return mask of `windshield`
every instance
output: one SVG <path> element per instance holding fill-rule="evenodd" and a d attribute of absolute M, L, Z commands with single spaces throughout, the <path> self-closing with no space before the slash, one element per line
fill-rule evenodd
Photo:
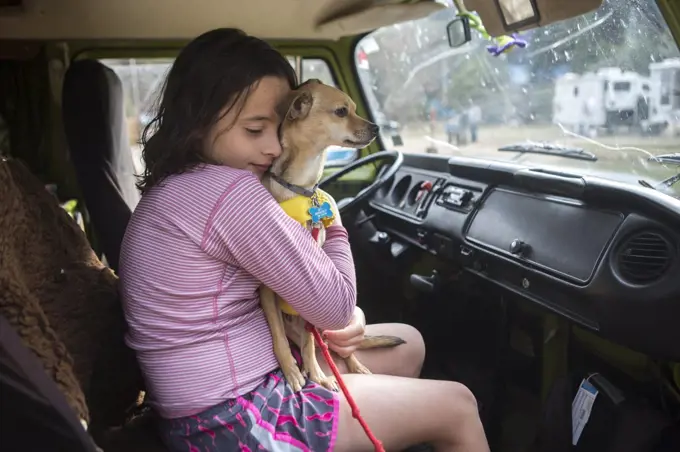
<path fill-rule="evenodd" d="M 600 8 L 589 14 L 518 34 L 528 45 L 494 57 L 486 48 L 492 44 L 473 29 L 472 41 L 458 48 L 449 48 L 445 27 L 456 15 L 456 9 L 448 8 L 422 19 L 381 28 L 362 38 L 356 47 L 356 65 L 374 118 L 398 123 L 404 151 L 483 157 L 599 176 L 637 184 L 646 183 L 670 194 L 680 197 L 680 182 L 670 188 L 660 183 L 680 172 L 680 166 L 657 161 L 652 156 L 680 152 L 680 52 L 654 0 L 605 0 Z M 597 156 L 594 161 L 553 155 L 499 151 L 501 147 L 530 142 L 545 142 L 583 149 Z"/>

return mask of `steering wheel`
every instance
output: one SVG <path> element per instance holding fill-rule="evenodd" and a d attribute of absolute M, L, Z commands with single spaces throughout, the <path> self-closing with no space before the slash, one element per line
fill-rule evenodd
<path fill-rule="evenodd" d="M 319 183 L 319 187 L 323 189 L 324 186 L 333 183 L 343 176 L 363 166 L 379 160 L 390 159 L 392 162 L 388 169 L 368 186 L 363 189 L 353 198 L 348 202 L 337 206 L 341 215 L 350 212 L 365 202 L 372 196 L 399 170 L 404 160 L 403 154 L 399 151 L 395 150 L 374 153 L 355 161 L 344 167 L 337 172 L 324 179 Z"/>

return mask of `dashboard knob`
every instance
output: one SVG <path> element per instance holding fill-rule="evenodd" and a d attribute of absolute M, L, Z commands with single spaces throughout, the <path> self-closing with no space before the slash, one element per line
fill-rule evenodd
<path fill-rule="evenodd" d="M 523 253 L 526 249 L 527 247 L 526 243 L 519 239 L 514 239 L 511 243 L 509 249 L 512 254 L 519 255 Z"/>
<path fill-rule="evenodd" d="M 384 244 L 388 243 L 390 239 L 389 235 L 385 232 L 379 231 L 376 238 L 378 243 L 380 244 Z"/>

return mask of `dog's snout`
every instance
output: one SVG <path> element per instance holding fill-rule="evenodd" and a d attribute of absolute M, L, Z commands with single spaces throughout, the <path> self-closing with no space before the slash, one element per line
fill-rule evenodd
<path fill-rule="evenodd" d="M 380 129 L 380 126 L 376 124 L 371 124 L 369 127 L 369 129 L 372 135 L 377 135 Z"/>

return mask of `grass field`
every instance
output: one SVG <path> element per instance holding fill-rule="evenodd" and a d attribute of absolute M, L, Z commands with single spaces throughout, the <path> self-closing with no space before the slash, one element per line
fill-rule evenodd
<path fill-rule="evenodd" d="M 535 126 L 519 125 L 515 127 L 506 126 L 480 127 L 477 142 L 459 146 L 448 144 L 445 130 L 441 127 L 432 134 L 427 124 L 406 127 L 402 133 L 404 144 L 400 149 L 406 152 L 425 152 L 428 147 L 435 149 L 437 154 L 487 158 L 497 160 L 510 160 L 525 164 L 548 167 L 569 172 L 598 175 L 635 183 L 642 179 L 653 184 L 678 173 L 680 169 L 677 165 L 662 165 L 648 158 L 653 155 L 680 152 L 680 137 L 669 131 L 659 136 L 643 136 L 638 133 L 622 130 L 611 136 L 583 137 L 564 131 L 559 126 Z M 547 141 L 582 148 L 595 154 L 599 158 L 596 162 L 572 159 L 562 157 L 497 151 L 500 146 L 527 141 Z M 675 191 L 680 193 L 680 184 L 676 184 Z"/>
<path fill-rule="evenodd" d="M 490 153 L 498 154 L 497 149 L 501 146 L 529 140 L 558 142 L 561 144 L 580 147 L 597 154 L 600 159 L 614 158 L 626 153 L 645 154 L 630 148 L 637 148 L 645 150 L 652 154 L 680 152 L 680 136 L 675 136 L 670 131 L 658 136 L 642 136 L 638 133 L 623 130 L 611 136 L 581 137 L 565 132 L 558 126 L 534 126 L 520 125 L 515 127 L 507 126 L 492 126 L 480 127 L 478 134 L 478 142 L 466 144 L 455 149 L 446 143 L 446 134 L 441 126 L 431 135 L 428 125 L 416 125 L 405 128 L 402 135 L 404 142 L 404 148 L 410 152 L 419 152 L 434 144 L 442 154 L 483 155 Z"/>

